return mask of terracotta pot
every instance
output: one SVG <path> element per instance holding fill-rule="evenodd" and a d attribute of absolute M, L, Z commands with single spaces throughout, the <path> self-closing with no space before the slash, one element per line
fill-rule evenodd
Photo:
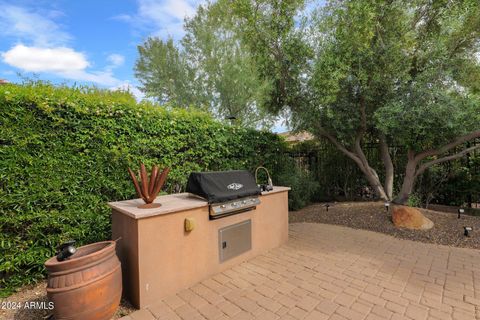
<path fill-rule="evenodd" d="M 54 256 L 45 263 L 48 274 L 47 296 L 54 305 L 53 313 L 56 320 L 108 320 L 113 316 L 120 302 L 122 290 L 122 282 L 121 265 L 115 251 L 116 243 L 112 240 L 88 245 L 78 248 L 76 253 L 67 260 L 59 262 Z"/>

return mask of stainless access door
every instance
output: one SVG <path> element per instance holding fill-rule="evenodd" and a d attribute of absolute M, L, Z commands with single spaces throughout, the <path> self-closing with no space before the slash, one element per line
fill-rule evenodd
<path fill-rule="evenodd" d="M 218 237 L 219 239 L 219 259 L 221 263 L 229 259 L 237 256 L 247 251 L 251 250 L 252 246 L 251 235 L 251 219 L 235 224 L 219 229 Z"/>

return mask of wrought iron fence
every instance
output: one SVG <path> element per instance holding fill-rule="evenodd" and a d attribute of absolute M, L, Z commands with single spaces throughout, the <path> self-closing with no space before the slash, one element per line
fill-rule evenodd
<path fill-rule="evenodd" d="M 344 200 L 364 200 L 373 198 L 373 193 L 364 176 L 355 163 L 326 141 L 322 141 L 310 150 L 294 151 L 285 152 L 286 159 L 292 159 L 296 166 L 303 171 L 309 173 L 319 184 L 319 191 L 312 200 L 319 201 Z M 433 203 L 452 205 L 480 206 L 480 198 L 480 150 L 476 151 L 452 162 L 445 162 L 432 169 L 427 171 L 417 180 L 415 194 L 424 206 Z M 390 151 L 395 170 L 394 189 L 399 190 L 403 177 L 407 159 L 405 150 L 399 147 L 391 147 Z M 379 153 L 378 145 L 373 143 L 362 146 L 372 168 L 379 169 L 378 173 L 383 179 L 384 175 L 383 166 Z M 480 143 L 480 139 L 475 139 L 469 146 Z M 280 161 L 278 165 L 283 165 Z"/>

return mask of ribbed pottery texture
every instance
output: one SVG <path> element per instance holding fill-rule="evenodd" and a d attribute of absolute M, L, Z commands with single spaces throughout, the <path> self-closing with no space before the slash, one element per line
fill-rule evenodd
<path fill-rule="evenodd" d="M 114 241 L 106 241 L 88 245 L 78 248 L 76 253 L 67 260 L 59 262 L 54 256 L 45 263 L 48 274 L 47 296 L 54 304 L 54 314 L 55 320 L 109 320 L 114 314 L 120 302 L 122 291 L 122 283 L 121 264 L 116 254 Z"/>

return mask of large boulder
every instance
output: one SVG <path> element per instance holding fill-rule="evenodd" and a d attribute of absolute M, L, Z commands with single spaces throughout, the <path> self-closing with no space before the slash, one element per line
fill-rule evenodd
<path fill-rule="evenodd" d="M 432 221 L 423 215 L 418 209 L 410 207 L 404 206 L 394 206 L 392 212 L 392 219 L 395 226 L 400 227 L 404 227 L 410 229 L 424 230 L 431 229 L 434 225 Z"/>

